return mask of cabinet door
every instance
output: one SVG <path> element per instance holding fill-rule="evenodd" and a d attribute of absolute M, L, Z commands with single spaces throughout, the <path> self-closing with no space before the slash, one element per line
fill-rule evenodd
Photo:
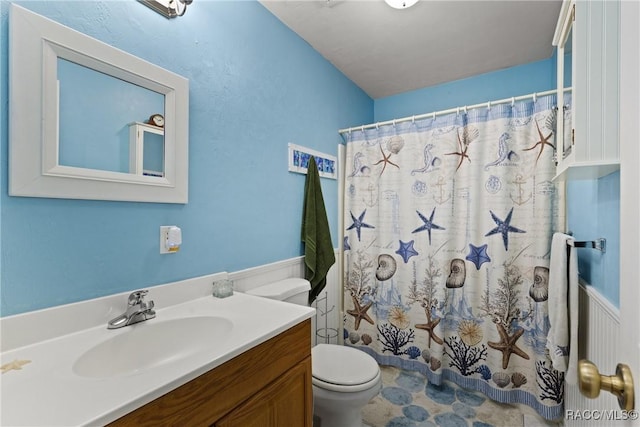
<path fill-rule="evenodd" d="M 596 179 L 619 169 L 619 136 L 618 132 L 619 112 L 619 60 L 620 32 L 619 28 L 620 14 L 620 1 L 595 0 L 583 1 L 565 0 L 554 38 L 554 43 L 558 43 L 558 100 L 564 105 L 562 88 L 566 89 L 564 64 L 566 59 L 571 65 L 572 76 L 571 81 L 571 121 L 565 122 L 559 113 L 557 124 L 557 176 L 569 179 Z M 566 43 L 568 39 L 572 40 L 571 54 L 564 55 Z M 570 132 L 563 132 L 563 125 L 569 128 Z"/>
<path fill-rule="evenodd" d="M 311 373 L 311 359 L 307 358 L 278 379 L 254 395 L 248 400 L 236 408 L 215 424 L 215 427 L 290 427 L 296 426 L 312 427 L 312 396 Z"/>

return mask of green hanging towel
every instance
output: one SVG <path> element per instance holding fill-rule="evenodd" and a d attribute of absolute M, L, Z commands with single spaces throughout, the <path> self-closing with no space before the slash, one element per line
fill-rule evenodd
<path fill-rule="evenodd" d="M 328 221 L 322 194 L 320 178 L 315 160 L 312 155 L 309 161 L 305 183 L 302 228 L 302 241 L 305 245 L 305 278 L 311 282 L 311 290 L 309 294 L 309 303 L 313 302 L 326 285 L 326 275 L 330 268 L 335 262 L 335 255 L 332 243 Z"/>

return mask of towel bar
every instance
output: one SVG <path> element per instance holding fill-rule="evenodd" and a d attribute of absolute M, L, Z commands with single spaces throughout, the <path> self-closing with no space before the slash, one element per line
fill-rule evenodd
<path fill-rule="evenodd" d="M 590 248 L 594 249 L 599 250 L 604 253 L 606 253 L 606 238 L 601 238 L 591 241 L 578 241 L 568 242 L 568 245 L 573 246 L 577 248 Z"/>

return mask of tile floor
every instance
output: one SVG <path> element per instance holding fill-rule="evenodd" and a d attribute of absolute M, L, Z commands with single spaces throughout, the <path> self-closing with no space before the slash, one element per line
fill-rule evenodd
<path fill-rule="evenodd" d="M 556 423 L 548 423 L 533 412 L 529 413 L 520 406 L 496 403 L 480 393 L 463 389 L 451 382 L 446 382 L 440 386 L 428 384 L 425 377 L 420 373 L 401 370 L 393 367 L 381 366 L 383 381 L 383 388 L 380 394 L 373 399 L 363 408 L 363 422 L 372 427 L 524 427 L 527 418 L 526 426 L 556 426 Z"/>

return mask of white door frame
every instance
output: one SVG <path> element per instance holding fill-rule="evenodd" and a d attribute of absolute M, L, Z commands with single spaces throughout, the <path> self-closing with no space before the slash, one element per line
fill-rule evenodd
<path fill-rule="evenodd" d="M 630 366 L 634 377 L 636 400 L 636 410 L 640 410 L 640 335 L 640 155 L 640 68 L 639 64 L 640 50 L 640 31 L 638 27 L 640 22 L 640 2 L 634 1 L 621 1 L 621 14 L 620 29 L 621 33 L 620 66 L 620 116 L 619 131 L 621 168 L 620 211 L 620 345 L 618 353 L 619 363 L 625 363 Z M 640 419 L 626 424 L 629 425 L 640 425 Z M 601 372 L 601 374 L 611 375 L 615 372 Z"/>

